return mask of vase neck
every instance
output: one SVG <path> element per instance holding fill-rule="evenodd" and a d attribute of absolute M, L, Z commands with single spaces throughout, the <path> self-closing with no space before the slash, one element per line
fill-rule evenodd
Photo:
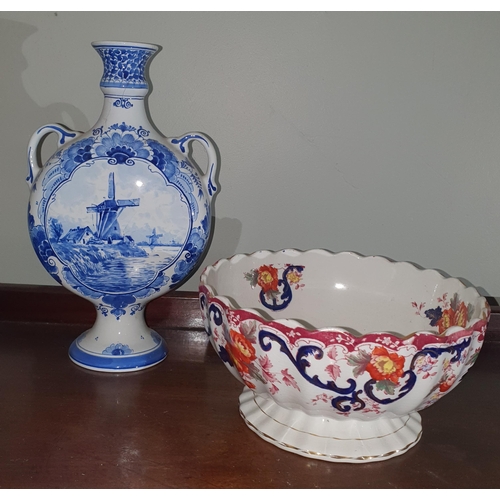
<path fill-rule="evenodd" d="M 94 128 L 104 127 L 120 123 L 146 126 L 148 122 L 145 99 L 150 90 L 146 73 L 148 65 L 151 59 L 159 49 L 157 45 L 133 42 L 93 42 L 92 45 L 101 57 L 104 65 L 104 71 L 101 79 L 100 86 L 105 98 L 101 115 Z"/>
<path fill-rule="evenodd" d="M 144 97 L 134 97 L 121 93 L 112 95 L 105 95 L 103 106 L 100 116 L 93 128 L 97 128 L 102 127 L 106 128 L 111 125 L 124 123 L 129 125 L 146 127 L 151 128 L 150 121 L 147 111 L 146 102 Z"/>
<path fill-rule="evenodd" d="M 149 87 L 146 72 L 148 63 L 153 55 L 158 51 L 159 47 L 155 45 L 149 44 L 130 42 L 93 42 L 92 45 L 102 58 L 104 66 L 104 71 L 100 83 L 100 87 L 105 96 L 117 96 L 123 98 L 145 97 L 149 91 Z"/>

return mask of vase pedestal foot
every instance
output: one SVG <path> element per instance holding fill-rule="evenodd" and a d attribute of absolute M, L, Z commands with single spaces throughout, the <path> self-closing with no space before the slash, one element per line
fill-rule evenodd
<path fill-rule="evenodd" d="M 90 370 L 105 372 L 128 372 L 142 370 L 160 363 L 167 355 L 168 350 L 165 340 L 156 332 L 148 327 L 141 312 L 124 320 L 118 320 L 112 316 L 104 317 L 100 314 L 93 327 L 80 335 L 71 345 L 69 349 L 69 357 L 75 364 Z"/>
<path fill-rule="evenodd" d="M 271 400 L 260 397 L 246 387 L 240 397 L 240 414 L 249 428 L 266 441 L 282 449 L 310 458 L 334 462 L 365 463 L 390 459 L 406 452 L 421 439 L 421 416 L 415 412 L 399 418 L 387 419 L 382 418 L 368 421 L 356 420 L 347 416 L 343 421 L 308 415 L 302 411 L 285 409 Z"/>

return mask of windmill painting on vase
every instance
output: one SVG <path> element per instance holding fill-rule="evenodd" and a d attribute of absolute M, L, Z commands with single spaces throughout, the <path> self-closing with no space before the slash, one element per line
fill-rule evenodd
<path fill-rule="evenodd" d="M 63 183 L 56 191 L 48 204 L 46 220 L 50 243 L 56 255 L 86 287 L 104 293 L 111 293 L 125 290 L 132 292 L 143 287 L 155 279 L 156 275 L 174 262 L 185 244 L 191 229 L 191 221 L 189 205 L 183 193 L 175 186 L 166 181 L 159 183 L 159 178 L 164 178 L 151 168 L 147 161 L 136 159 L 134 167 L 117 166 L 111 172 L 109 163 L 94 160 L 74 171 L 73 177 L 81 177 L 78 191 Z M 143 265 L 144 261 L 149 262 L 148 266 Z"/>

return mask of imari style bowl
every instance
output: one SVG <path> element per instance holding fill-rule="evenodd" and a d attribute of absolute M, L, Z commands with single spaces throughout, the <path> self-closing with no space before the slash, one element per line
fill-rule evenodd
<path fill-rule="evenodd" d="M 363 256 L 350 252 L 334 253 L 319 249 L 304 251 L 288 249 L 275 252 L 261 251 L 221 260 L 205 269 L 201 277 L 199 295 L 203 321 L 211 343 L 230 372 L 246 386 L 240 397 L 240 414 L 248 426 L 263 439 L 283 449 L 303 456 L 335 462 L 363 463 L 384 460 L 403 454 L 418 442 L 422 434 L 420 411 L 435 403 L 452 390 L 474 363 L 481 348 L 490 314 L 489 304 L 475 289 L 433 270 L 424 270 L 405 262 L 394 262 L 379 256 Z"/>

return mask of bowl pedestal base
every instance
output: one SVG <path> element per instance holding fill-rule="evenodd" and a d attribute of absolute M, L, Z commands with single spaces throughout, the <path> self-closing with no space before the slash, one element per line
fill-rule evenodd
<path fill-rule="evenodd" d="M 347 417 L 343 421 L 308 415 L 302 411 L 285 409 L 269 399 L 262 398 L 246 387 L 240 396 L 240 413 L 248 427 L 263 439 L 282 449 L 307 457 L 334 462 L 363 463 L 386 460 L 405 453 L 419 441 L 422 431 L 420 415 L 416 412 L 399 418 L 387 419 L 382 418 L 369 421 L 362 421 Z"/>

